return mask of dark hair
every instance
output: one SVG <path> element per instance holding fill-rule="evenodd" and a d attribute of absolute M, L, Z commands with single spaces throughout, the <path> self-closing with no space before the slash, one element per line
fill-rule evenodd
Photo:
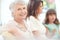
<path fill-rule="evenodd" d="M 46 14 L 45 24 L 48 24 L 49 22 L 48 16 L 51 15 L 55 15 L 56 17 L 55 21 L 54 22 L 55 24 L 59 24 L 59 20 L 58 22 L 56 11 L 53 9 L 49 9 Z"/>
<path fill-rule="evenodd" d="M 30 17 L 31 15 L 35 17 L 36 19 L 38 15 L 38 13 L 36 11 L 42 2 L 42 6 L 43 5 L 43 1 L 39 0 L 30 0 L 30 3 L 28 5 L 28 13 L 27 17 Z"/>

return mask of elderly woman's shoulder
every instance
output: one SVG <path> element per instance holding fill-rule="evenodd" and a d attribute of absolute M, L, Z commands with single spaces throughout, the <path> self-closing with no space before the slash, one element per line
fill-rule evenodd
<path fill-rule="evenodd" d="M 10 20 L 8 23 L 3 25 L 2 27 L 3 31 L 5 28 L 5 30 L 14 29 L 15 28 L 15 24 L 13 20 Z"/>
<path fill-rule="evenodd" d="M 17 23 L 13 20 L 9 20 L 11 21 L 8 21 L 7 25 L 6 23 L 5 26 L 13 26 Z"/>

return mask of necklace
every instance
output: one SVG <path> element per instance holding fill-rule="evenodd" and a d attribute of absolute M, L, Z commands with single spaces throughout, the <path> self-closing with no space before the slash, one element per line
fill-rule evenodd
<path fill-rule="evenodd" d="M 25 32 L 27 31 L 27 28 L 25 24 L 21 25 L 23 24 L 19 24 L 17 23 L 16 27 L 22 31 Z"/>

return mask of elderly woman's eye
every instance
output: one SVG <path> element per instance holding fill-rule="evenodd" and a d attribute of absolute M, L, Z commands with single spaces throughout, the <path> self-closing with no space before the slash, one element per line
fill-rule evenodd
<path fill-rule="evenodd" d="M 21 8 L 16 9 L 19 10 L 21 10 Z"/>
<path fill-rule="evenodd" d="M 26 7 L 22 8 L 25 9 L 25 8 Z"/>

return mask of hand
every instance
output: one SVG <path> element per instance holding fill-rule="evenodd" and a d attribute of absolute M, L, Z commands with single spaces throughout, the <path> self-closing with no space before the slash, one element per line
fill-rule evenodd
<path fill-rule="evenodd" d="M 54 35 L 56 33 L 56 29 L 55 28 L 52 32 Z"/>
<path fill-rule="evenodd" d="M 35 30 L 33 31 L 32 32 L 34 36 L 39 36 L 40 34 L 41 33 L 37 30 Z"/>

